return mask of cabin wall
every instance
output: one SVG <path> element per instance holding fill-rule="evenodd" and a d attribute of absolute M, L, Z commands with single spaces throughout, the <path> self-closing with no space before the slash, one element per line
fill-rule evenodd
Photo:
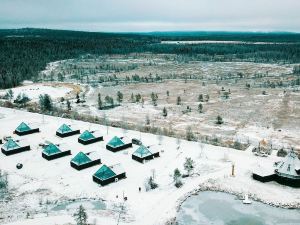
<path fill-rule="evenodd" d="M 103 136 L 99 137 L 97 137 L 93 139 L 87 140 L 83 140 L 79 138 L 78 137 L 78 142 L 84 145 L 86 145 L 98 142 L 103 141 Z"/>
<path fill-rule="evenodd" d="M 75 168 L 76 170 L 80 170 L 84 169 L 97 165 L 101 164 L 101 160 L 99 159 L 92 161 L 91 162 L 80 165 L 78 165 L 75 163 L 71 161 L 70 163 L 71 167 Z"/>
<path fill-rule="evenodd" d="M 5 155 L 7 156 L 20 153 L 22 152 L 31 150 L 30 147 L 31 146 L 23 146 L 25 147 L 21 147 L 17 149 L 11 150 L 6 150 L 2 148 L 1 147 L 1 152 Z"/>
<path fill-rule="evenodd" d="M 42 157 L 49 161 L 52 160 L 66 156 L 71 155 L 71 151 L 69 150 L 67 151 L 61 152 L 56 154 L 50 155 L 45 154 L 43 151 L 42 156 Z"/>
<path fill-rule="evenodd" d="M 22 136 L 30 134 L 39 132 L 40 131 L 39 128 L 35 128 L 37 129 L 33 129 L 26 131 L 21 131 L 23 132 L 16 130 L 13 132 L 19 136 Z"/>
<path fill-rule="evenodd" d="M 56 131 L 56 135 L 63 138 L 66 137 L 78 134 L 80 134 L 80 130 L 74 130 L 76 131 L 72 131 L 67 133 L 61 133 Z"/>

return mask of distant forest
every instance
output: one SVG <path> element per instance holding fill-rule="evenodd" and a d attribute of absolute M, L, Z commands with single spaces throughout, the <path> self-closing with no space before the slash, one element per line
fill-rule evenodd
<path fill-rule="evenodd" d="M 159 32 L 135 34 L 115 33 L 107 33 L 85 32 L 25 28 L 27 29 L 0 30 L 0 88 L 9 88 L 17 86 L 25 79 L 36 80 L 40 71 L 44 69 L 49 62 L 77 57 L 84 54 L 126 54 L 136 52 L 143 52 L 177 54 L 188 55 L 192 57 L 197 56 L 199 60 L 222 61 L 246 61 L 276 63 L 300 63 L 300 34 L 288 33 L 249 33 L 227 32 Z M 231 41 L 264 42 L 272 42 L 276 44 L 262 44 L 258 45 L 252 44 L 195 44 L 191 45 L 173 44 L 160 44 L 164 40 L 180 41 L 183 40 L 208 40 Z"/>

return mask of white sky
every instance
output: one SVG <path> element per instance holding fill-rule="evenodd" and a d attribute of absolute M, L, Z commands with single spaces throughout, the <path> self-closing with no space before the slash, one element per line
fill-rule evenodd
<path fill-rule="evenodd" d="M 300 32 L 300 0 L 0 0 L 0 28 L 10 28 L 31 27 L 52 28 L 97 31 L 154 31 L 205 30 L 260 31 L 293 31 Z"/>

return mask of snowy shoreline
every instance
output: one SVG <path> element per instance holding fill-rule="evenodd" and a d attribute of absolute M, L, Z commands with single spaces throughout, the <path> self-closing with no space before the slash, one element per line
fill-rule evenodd
<path fill-rule="evenodd" d="M 169 218 L 165 223 L 165 225 L 171 225 L 175 224 L 177 218 L 177 214 L 179 211 L 183 203 L 188 200 L 191 196 L 200 194 L 202 192 L 207 192 L 205 191 L 212 192 L 219 192 L 228 194 L 233 195 L 238 198 L 242 198 L 244 194 L 240 192 L 235 190 L 230 190 L 220 186 L 221 185 L 214 183 L 213 179 L 209 179 L 208 181 L 192 191 L 188 192 L 185 196 L 179 199 L 178 198 L 178 203 L 176 207 L 176 216 Z M 258 202 L 274 207 L 276 207 L 284 209 L 300 209 L 300 202 L 297 202 L 288 204 L 284 204 L 279 202 L 273 201 L 268 201 L 264 199 L 258 197 L 254 194 L 250 192 L 248 197 L 254 201 Z"/>

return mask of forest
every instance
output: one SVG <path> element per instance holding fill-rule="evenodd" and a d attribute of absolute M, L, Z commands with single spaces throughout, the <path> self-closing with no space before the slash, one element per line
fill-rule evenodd
<path fill-rule="evenodd" d="M 127 33 L 108 33 L 37 29 L 26 28 L 24 29 L 18 29 L 0 30 L 0 88 L 9 88 L 17 86 L 24 80 L 30 80 L 37 81 L 39 72 L 44 69 L 49 62 L 66 59 L 75 58 L 87 54 L 93 54 L 97 55 L 106 54 L 123 54 L 147 52 L 155 54 L 170 54 L 187 55 L 205 61 L 243 61 L 277 63 L 300 63 L 300 34 L 290 33 L 254 33 L 222 32 L 193 32 Z M 181 44 L 164 44 L 160 42 L 165 40 L 179 41 L 184 40 L 207 40 L 261 42 L 269 42 L 265 44 L 224 44 L 220 43 L 192 44 L 187 45 Z"/>

